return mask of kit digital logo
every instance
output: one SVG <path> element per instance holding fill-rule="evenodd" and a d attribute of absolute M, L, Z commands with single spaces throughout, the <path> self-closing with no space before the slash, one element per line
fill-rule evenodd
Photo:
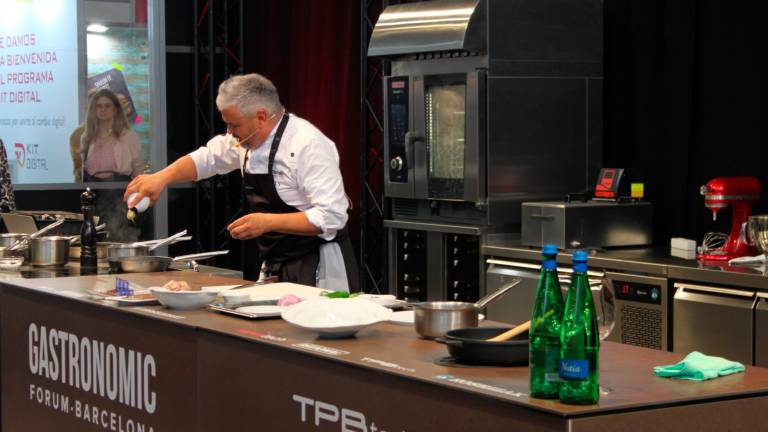
<path fill-rule="evenodd" d="M 20 167 L 29 170 L 38 170 L 47 171 L 47 158 L 41 155 L 40 154 L 40 144 L 34 144 L 14 143 L 14 150 L 17 162 Z"/>
<path fill-rule="evenodd" d="M 14 148 L 15 146 L 15 152 L 16 160 L 19 165 L 19 166 L 23 167 L 25 166 L 26 158 L 26 153 L 25 148 L 23 143 L 15 143 Z"/>

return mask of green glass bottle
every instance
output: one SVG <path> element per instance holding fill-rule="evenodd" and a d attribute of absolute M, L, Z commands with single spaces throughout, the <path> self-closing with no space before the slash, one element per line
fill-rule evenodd
<path fill-rule="evenodd" d="M 562 381 L 560 385 L 559 394 L 560 402 L 568 404 L 592 404 L 597 403 L 599 396 L 599 383 L 598 379 L 599 359 L 599 333 L 595 310 L 587 274 L 587 262 L 588 256 L 585 250 L 576 250 L 573 255 L 573 269 L 572 282 L 567 293 L 560 337 L 561 345 L 561 354 L 559 374 Z"/>
<path fill-rule="evenodd" d="M 556 261 L 557 247 L 549 244 L 544 246 L 542 250 L 543 258 L 542 268 L 537 289 L 535 302 L 532 314 L 529 337 L 530 391 L 531 397 L 552 399 L 558 397 L 560 381 L 558 373 L 560 354 L 560 334 L 564 303 L 558 278 Z"/>

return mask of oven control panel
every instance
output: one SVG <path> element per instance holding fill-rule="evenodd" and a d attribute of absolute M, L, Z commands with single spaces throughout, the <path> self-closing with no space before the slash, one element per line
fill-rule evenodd
<path fill-rule="evenodd" d="M 405 145 L 405 137 L 409 124 L 409 78 L 404 76 L 402 77 L 391 77 L 388 82 L 387 87 L 388 105 L 387 109 L 388 123 L 389 169 L 389 178 L 391 182 L 408 182 L 408 161 L 406 156 Z"/>

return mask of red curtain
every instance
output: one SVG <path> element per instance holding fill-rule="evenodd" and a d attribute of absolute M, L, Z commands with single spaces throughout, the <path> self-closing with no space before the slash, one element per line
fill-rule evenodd
<path fill-rule="evenodd" d="M 355 206 L 359 203 L 361 190 L 360 157 L 360 5 L 358 0 L 264 0 L 244 2 L 244 64 L 246 73 L 257 72 L 271 79 L 278 89 L 283 104 L 288 110 L 310 121 L 337 144 L 346 191 Z M 357 240 L 358 208 L 353 208 L 351 216 L 351 232 Z"/>

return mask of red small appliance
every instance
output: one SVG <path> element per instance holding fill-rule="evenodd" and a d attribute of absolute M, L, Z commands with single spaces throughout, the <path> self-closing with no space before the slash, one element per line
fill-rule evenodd
<path fill-rule="evenodd" d="M 732 221 L 730 234 L 721 248 L 707 251 L 698 255 L 699 260 L 714 260 L 723 261 L 738 257 L 757 254 L 755 248 L 747 244 L 742 234 L 742 225 L 747 222 L 750 215 L 753 203 L 759 199 L 761 192 L 761 184 L 755 177 L 716 177 L 701 187 L 700 192 L 704 196 L 705 206 L 713 213 L 713 220 L 717 219 L 718 212 L 730 206 L 732 207 Z"/>

